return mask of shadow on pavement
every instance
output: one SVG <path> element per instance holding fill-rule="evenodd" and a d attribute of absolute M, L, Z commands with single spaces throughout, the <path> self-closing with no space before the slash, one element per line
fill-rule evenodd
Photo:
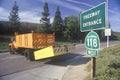
<path fill-rule="evenodd" d="M 74 61 L 71 65 L 74 66 L 75 65 L 79 65 L 88 63 L 91 59 L 90 57 L 85 57 L 83 56 L 79 58 Z"/>
<path fill-rule="evenodd" d="M 47 64 L 59 66 L 67 66 L 72 64 L 73 62 L 77 61 L 79 62 L 72 65 L 78 65 L 85 64 L 91 59 L 87 57 L 83 57 L 84 55 L 72 53 L 68 53 L 70 54 L 67 54 L 59 56 L 52 58 L 50 58 L 52 59 L 45 63 L 46 64 Z M 79 61 L 76 57 L 80 56 Z"/>

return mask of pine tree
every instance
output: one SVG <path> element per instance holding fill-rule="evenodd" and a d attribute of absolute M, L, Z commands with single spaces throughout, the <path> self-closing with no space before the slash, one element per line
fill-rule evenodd
<path fill-rule="evenodd" d="M 19 7 L 17 5 L 16 0 L 13 7 L 12 6 L 12 11 L 10 13 L 9 20 L 13 29 L 12 28 L 13 32 L 17 31 L 18 33 L 19 29 L 20 21 L 19 23 L 20 19 L 18 13 Z"/>
<path fill-rule="evenodd" d="M 46 1 L 45 4 L 43 8 L 42 17 L 40 20 L 40 22 L 42 26 L 39 27 L 42 27 L 38 29 L 42 29 L 42 32 L 49 33 L 50 31 L 50 20 L 49 15 L 50 15 L 49 11 L 48 4 Z"/>
<path fill-rule="evenodd" d="M 53 22 L 52 31 L 57 32 L 61 32 L 63 29 L 63 21 L 61 17 L 61 13 L 59 9 L 59 7 L 58 5 L 55 13 L 55 17 Z"/>

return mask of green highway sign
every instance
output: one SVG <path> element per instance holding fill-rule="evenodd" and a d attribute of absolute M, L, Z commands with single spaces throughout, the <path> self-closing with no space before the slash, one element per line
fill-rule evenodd
<path fill-rule="evenodd" d="M 104 29 L 106 26 L 106 3 L 105 2 L 91 9 L 81 13 L 80 16 L 80 28 L 82 32 L 87 31 L 100 29 Z"/>
<path fill-rule="evenodd" d="M 98 50 L 87 49 L 86 51 L 87 55 L 89 55 L 93 57 L 98 57 Z"/>
<path fill-rule="evenodd" d="M 85 39 L 85 44 L 86 48 L 91 49 L 98 49 L 100 46 L 100 41 L 99 37 L 97 33 L 93 31 L 92 31 L 88 33 Z"/>

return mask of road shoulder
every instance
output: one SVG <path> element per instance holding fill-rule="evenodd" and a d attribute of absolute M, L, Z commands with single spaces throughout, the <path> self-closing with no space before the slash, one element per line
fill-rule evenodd
<path fill-rule="evenodd" d="M 69 66 L 68 67 L 68 68 L 64 74 L 62 80 L 84 80 L 89 74 L 89 72 L 87 70 L 87 66 L 88 66 L 90 61 L 90 57 L 84 56 L 80 57 L 79 57 Z"/>

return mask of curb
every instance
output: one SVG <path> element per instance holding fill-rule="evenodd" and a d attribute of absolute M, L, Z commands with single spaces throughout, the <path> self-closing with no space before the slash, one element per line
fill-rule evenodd
<path fill-rule="evenodd" d="M 74 58 L 71 60 L 68 61 L 74 61 L 70 63 L 67 67 L 63 75 L 62 76 L 61 80 L 65 80 L 63 78 L 68 69 L 72 66 L 71 65 L 75 63 L 77 59 L 79 59 L 81 56 L 81 55 Z M 84 56 L 86 56 L 85 54 Z M 88 57 L 89 57 L 89 56 L 88 55 Z"/>

